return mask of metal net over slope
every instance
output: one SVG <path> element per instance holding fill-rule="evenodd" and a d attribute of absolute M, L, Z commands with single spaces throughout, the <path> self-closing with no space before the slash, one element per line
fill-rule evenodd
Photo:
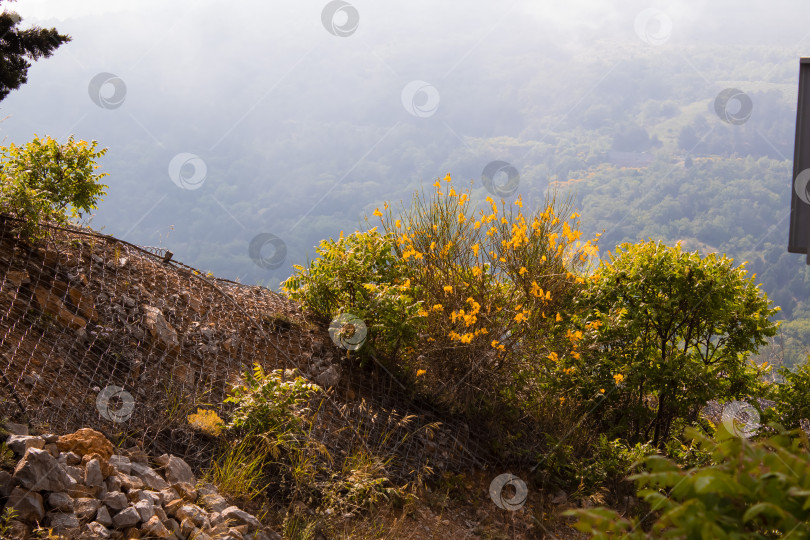
<path fill-rule="evenodd" d="M 213 438 L 190 427 L 186 417 L 200 409 L 213 410 L 225 419 L 229 413 L 223 402 L 228 390 L 255 362 L 269 369 L 295 370 L 325 388 L 319 395 L 311 433 L 332 455 L 340 456 L 361 448 L 375 455 L 391 457 L 387 471 L 391 478 L 406 480 L 416 474 L 485 466 L 490 460 L 467 424 L 413 402 L 396 380 L 383 370 L 359 367 L 330 341 L 327 323 L 311 320 L 291 301 L 267 289 L 214 278 L 173 260 L 166 250 L 138 246 L 85 229 L 49 227 L 50 236 L 33 244 L 20 238 L 11 219 L 2 218 L 0 230 L 0 415 L 56 434 L 90 426 L 125 444 L 140 443 L 153 452 L 167 452 L 182 456 L 198 468 L 209 463 L 216 445 Z"/>

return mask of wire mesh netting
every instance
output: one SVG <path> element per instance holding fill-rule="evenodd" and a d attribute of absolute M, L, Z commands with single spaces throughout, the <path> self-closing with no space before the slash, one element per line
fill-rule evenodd
<path fill-rule="evenodd" d="M 360 447 L 373 454 L 392 457 L 387 463 L 389 478 L 402 480 L 439 471 L 485 466 L 491 461 L 472 425 L 412 400 L 402 386 L 382 368 L 357 365 L 329 339 L 328 324 L 310 319 L 295 303 L 265 288 L 243 285 L 204 274 L 172 259 L 172 254 L 164 249 L 140 247 L 87 229 L 48 227 L 50 235 L 34 244 L 20 238 L 10 217 L 0 220 L 0 415 L 55 434 L 91 426 L 116 441 L 141 444 L 152 452 L 178 454 L 198 469 L 209 463 L 216 448 L 214 438 L 190 427 L 186 417 L 200 408 L 228 417 L 223 401 L 229 390 L 255 362 L 269 369 L 293 370 L 325 388 L 317 399 L 311 433 L 331 454 L 344 455 Z"/>

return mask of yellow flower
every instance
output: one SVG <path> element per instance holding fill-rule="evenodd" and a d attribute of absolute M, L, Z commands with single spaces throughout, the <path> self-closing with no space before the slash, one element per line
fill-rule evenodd
<path fill-rule="evenodd" d="M 614 380 L 617 385 L 623 381 L 624 377 L 621 373 L 620 373 L 613 375 Z"/>
<path fill-rule="evenodd" d="M 395 224 L 396 228 L 400 228 L 401 226 L 401 222 L 398 218 L 395 222 Z"/>
<path fill-rule="evenodd" d="M 559 359 L 557 353 L 555 352 L 553 352 L 548 355 L 548 357 L 549 359 L 556 363 Z"/>
<path fill-rule="evenodd" d="M 600 388 L 600 393 L 604 394 L 605 393 L 605 389 L 603 387 L 601 390 Z"/>
<path fill-rule="evenodd" d="M 454 188 L 451 187 L 449 192 L 448 195 L 448 196 L 453 197 L 457 195 L 454 189 Z"/>
<path fill-rule="evenodd" d="M 479 249 L 479 244 L 475 244 L 471 246 L 471 248 L 475 256 L 477 257 Z"/>
<path fill-rule="evenodd" d="M 515 201 L 515 205 L 519 206 L 521 209 L 523 206 L 522 199 L 523 198 L 519 196 L 517 200 Z"/>
<path fill-rule="evenodd" d="M 465 215 L 463 213 L 459 213 L 458 216 L 458 223 L 463 223 L 466 219 Z"/>
<path fill-rule="evenodd" d="M 497 348 L 499 341 L 497 340 L 493 340 L 491 343 L 491 345 L 493 348 Z"/>
<path fill-rule="evenodd" d="M 441 185 L 439 180 L 437 180 L 433 185 L 438 188 L 441 186 L 439 185 Z"/>
<path fill-rule="evenodd" d="M 556 322 L 561 322 L 563 320 L 561 315 L 559 314 L 561 313 L 557 313 L 556 316 Z"/>
<path fill-rule="evenodd" d="M 377 207 L 373 213 L 374 216 L 380 217 L 383 215 Z"/>
<path fill-rule="evenodd" d="M 449 183 L 452 179 L 451 180 L 451 176 L 449 173 L 445 176 L 444 180 Z"/>
<path fill-rule="evenodd" d="M 434 241 L 432 241 L 430 247 L 430 249 L 431 251 L 435 249 L 436 246 L 436 242 Z"/>
<path fill-rule="evenodd" d="M 519 273 L 521 276 L 528 272 L 528 271 L 525 267 L 521 267 L 519 271 Z"/>
<path fill-rule="evenodd" d="M 424 375 L 426 372 L 426 370 L 422 369 L 418 369 L 416 375 L 418 377 Z"/>
<path fill-rule="evenodd" d="M 432 311 L 443 311 L 443 306 L 440 304 L 435 304 L 432 309 L 434 310 Z"/>
<path fill-rule="evenodd" d="M 565 401 L 565 397 L 561 397 L 559 398 L 561 406 Z"/>
<path fill-rule="evenodd" d="M 410 278 L 406 279 L 402 286 L 404 289 L 410 288 Z"/>
<path fill-rule="evenodd" d="M 443 288 L 444 292 L 448 293 L 452 293 L 453 291 L 453 287 L 450 285 L 445 285 Z"/>

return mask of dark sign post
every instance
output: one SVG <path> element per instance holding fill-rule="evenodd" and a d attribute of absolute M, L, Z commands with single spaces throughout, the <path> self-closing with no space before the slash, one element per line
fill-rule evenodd
<path fill-rule="evenodd" d="M 801 58 L 800 63 L 796 127 L 793 168 L 793 180 L 791 188 L 791 210 L 788 251 L 792 253 L 802 253 L 808 255 L 807 264 L 810 264 L 810 58 Z"/>

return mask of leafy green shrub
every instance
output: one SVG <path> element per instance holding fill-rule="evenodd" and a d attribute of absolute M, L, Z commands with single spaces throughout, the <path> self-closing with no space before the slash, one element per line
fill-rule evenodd
<path fill-rule="evenodd" d="M 283 283 L 283 291 L 317 315 L 328 320 L 350 314 L 362 320 L 368 332 L 359 351 L 361 355 L 378 353 L 394 358 L 401 347 L 413 344 L 416 332 L 417 305 L 410 295 L 405 266 L 395 252 L 395 244 L 393 234 L 380 234 L 375 228 L 365 232 L 356 232 L 344 237 L 342 232 L 338 240 L 323 240 L 317 248 L 318 258 L 310 263 L 307 269 L 296 266 L 296 273 Z"/>
<path fill-rule="evenodd" d="M 646 471 L 632 477 L 638 485 L 640 495 L 650 506 L 654 521 L 648 530 L 643 530 L 638 520 L 625 518 L 605 507 L 567 512 L 580 519 L 575 527 L 600 539 L 619 537 L 629 539 L 664 538 L 727 539 L 788 537 L 793 538 L 810 538 L 810 458 L 807 453 L 807 440 L 784 434 L 753 443 L 744 438 L 731 437 L 721 441 L 716 441 L 690 429 L 687 435 L 711 452 L 714 465 L 684 470 L 668 459 L 658 455 L 648 457 L 645 461 Z"/>
<path fill-rule="evenodd" d="M 634 442 L 650 441 L 662 448 L 668 441 L 674 421 L 695 422 L 701 408 L 711 399 L 725 401 L 761 394 L 760 369 L 746 361 L 746 355 L 753 352 L 776 332 L 776 324 L 770 320 L 776 311 L 742 266 L 734 267 L 731 259 L 713 254 L 702 257 L 696 252 L 683 252 L 679 246 L 671 247 L 650 241 L 637 244 L 622 244 L 589 280 L 587 290 L 577 299 L 580 307 L 579 329 L 572 333 L 582 337 L 588 354 L 561 356 L 559 366 L 565 375 L 557 379 L 565 391 L 589 408 L 599 405 L 599 416 L 606 431 Z"/>
<path fill-rule="evenodd" d="M 810 365 L 807 361 L 793 370 L 783 368 L 779 370 L 779 374 L 784 378 L 784 383 L 774 385 L 774 395 L 776 403 L 775 407 L 779 422 L 786 427 L 792 429 L 799 427 L 801 419 L 810 419 Z"/>
<path fill-rule="evenodd" d="M 581 484 L 589 489 L 600 488 L 608 489 L 614 500 L 619 500 L 624 496 L 632 492 L 632 483 L 628 479 L 634 466 L 650 455 L 655 453 L 655 449 L 652 445 L 637 443 L 632 446 L 620 439 L 610 440 L 605 434 L 601 434 L 594 450 L 593 456 L 587 465 L 579 469 L 576 473 L 581 479 Z"/>
<path fill-rule="evenodd" d="M 21 146 L 12 144 L 7 147 L 0 147 L 0 172 L 2 179 L 0 186 L 0 211 L 25 220 L 23 233 L 36 237 L 42 235 L 41 222 L 52 221 L 62 224 L 95 208 L 106 187 L 99 182 L 107 173 L 95 174 L 96 160 L 106 154 L 106 149 L 96 150 L 97 142 L 76 141 L 72 136 L 64 145 L 47 136 L 43 139 L 35 137 L 32 141 Z"/>
<path fill-rule="evenodd" d="M 309 412 L 306 407 L 310 398 L 319 388 L 303 377 L 285 374 L 283 370 L 276 370 L 266 373 L 259 364 L 255 364 L 252 371 L 248 370 L 245 374 L 245 384 L 234 386 L 224 403 L 235 403 L 235 409 L 227 426 L 233 433 L 241 435 L 241 439 L 253 445 L 277 459 L 281 456 L 282 452 L 290 452 L 301 448 L 305 443 L 305 415 Z"/>

